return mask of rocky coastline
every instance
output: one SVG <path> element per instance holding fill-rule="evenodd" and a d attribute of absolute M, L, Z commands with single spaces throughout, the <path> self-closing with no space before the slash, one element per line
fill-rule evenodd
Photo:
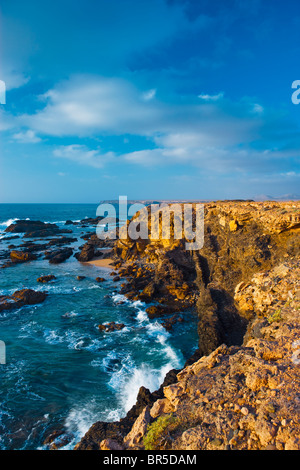
<path fill-rule="evenodd" d="M 150 318 L 156 318 L 170 329 L 175 322 L 185 321 L 185 310 L 194 308 L 198 315 L 198 350 L 181 371 L 170 371 L 160 389 L 153 393 L 143 387 L 139 391 L 136 404 L 120 422 L 108 423 L 96 422 L 76 446 L 75 450 L 144 450 L 227 450 L 231 449 L 248 450 L 300 450 L 300 439 L 299 304 L 300 202 L 219 201 L 205 204 L 205 243 L 201 250 L 189 253 L 183 249 L 183 240 L 117 240 L 112 247 L 115 270 L 121 280 L 121 292 L 131 300 L 141 300 L 149 305 L 146 310 Z"/>
<path fill-rule="evenodd" d="M 204 204 L 204 247 L 197 251 L 185 251 L 185 239 L 175 240 L 173 223 L 170 238 L 135 240 L 121 238 L 101 240 L 92 231 L 82 235 L 84 243 L 75 249 L 71 244 L 78 239 L 69 235 L 73 231 L 42 222 L 18 221 L 6 229 L 10 239 L 19 241 L 0 252 L 1 268 L 11 268 L 17 264 L 31 262 L 41 258 L 48 260 L 49 264 L 60 264 L 73 256 L 82 264 L 102 259 L 110 261 L 112 279 L 119 285 L 119 292 L 131 300 L 140 300 L 146 304 L 146 311 L 150 319 L 155 319 L 171 332 L 175 325 L 188 321 L 188 313 L 192 310 L 198 315 L 198 344 L 194 356 L 187 359 L 182 370 L 171 370 L 158 390 L 151 392 L 144 387 L 140 387 L 135 406 L 118 422 L 96 422 L 75 447 L 76 450 L 216 450 L 261 450 L 300 450 L 300 330 L 299 313 L 300 287 L 299 283 L 300 265 L 300 202 L 295 202 L 217 201 Z M 0 296 L 0 311 L 43 302 L 48 293 L 24 289 L 9 296 Z M 77 222 L 67 221 L 65 225 L 93 228 L 102 218 L 94 218 Z M 99 331 L 108 332 L 124 328 L 117 318 L 112 323 L 99 325 Z M 52 450 L 61 446 L 60 437 L 55 434 L 44 443 Z M 150 223 L 149 209 L 142 214 L 136 214 L 134 218 Z M 50 274 L 36 280 L 45 284 L 56 279 Z"/>

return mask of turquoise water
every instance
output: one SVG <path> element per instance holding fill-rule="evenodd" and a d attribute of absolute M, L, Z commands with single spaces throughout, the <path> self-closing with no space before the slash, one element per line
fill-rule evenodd
<path fill-rule="evenodd" d="M 0 339 L 6 343 L 6 364 L 0 366 L 0 449 L 44 449 L 43 441 L 52 431 L 61 430 L 67 438 L 65 448 L 72 448 L 96 420 L 110 421 L 117 420 L 124 416 L 134 403 L 141 384 L 153 391 L 158 388 L 169 369 L 182 367 L 185 361 L 193 352 L 197 344 L 196 318 L 191 314 L 186 314 L 186 322 L 176 325 L 172 333 L 166 331 L 157 321 L 149 320 L 142 302 L 130 302 L 118 293 L 120 284 L 113 282 L 108 270 L 81 264 L 72 257 L 61 265 L 49 265 L 48 261 L 43 259 L 0 270 L 0 295 L 9 294 L 24 287 L 39 290 L 46 290 L 49 295 L 43 304 L 0 313 Z M 4 250 L 9 243 L 18 244 L 18 240 L 5 241 L 4 230 L 15 219 L 27 219 L 54 222 L 63 227 L 66 220 L 80 220 L 86 217 L 95 217 L 97 205 L 57 204 L 5 204 L 0 206 L 0 250 Z M 126 324 L 125 329 L 109 333 L 99 332 L 98 324 L 112 321 Z M 57 278 L 53 283 L 43 285 L 37 282 L 37 277 L 53 273 Z M 78 238 L 89 230 L 96 230 L 75 226 L 67 226 Z M 99 284 L 95 281 L 96 276 L 106 277 L 106 282 Z M 71 246 L 77 247 L 85 242 L 80 239 Z M 81 282 L 76 279 L 79 274 L 86 277 Z"/>

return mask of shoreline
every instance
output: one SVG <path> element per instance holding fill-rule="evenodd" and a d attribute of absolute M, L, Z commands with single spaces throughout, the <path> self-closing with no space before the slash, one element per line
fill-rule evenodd
<path fill-rule="evenodd" d="M 88 265 L 93 265 L 97 267 L 104 268 L 102 269 L 114 270 L 114 266 L 112 264 L 114 260 L 110 258 L 104 258 L 106 259 L 100 258 L 95 258 L 95 259 L 85 262 L 84 262 L 81 264 Z"/>

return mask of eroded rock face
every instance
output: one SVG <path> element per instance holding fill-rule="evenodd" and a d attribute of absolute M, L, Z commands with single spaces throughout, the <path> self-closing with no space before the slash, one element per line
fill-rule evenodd
<path fill-rule="evenodd" d="M 209 355 L 204 357 L 181 371 L 177 376 L 178 382 L 164 388 L 164 399 L 154 403 L 149 413 L 156 419 L 171 413 L 179 425 L 172 428 L 169 441 L 162 440 L 164 449 L 211 450 L 217 449 L 222 450 L 232 449 L 249 450 L 271 449 L 284 450 L 300 450 L 300 408 L 299 401 L 300 379 L 299 361 L 300 349 L 299 295 L 300 283 L 300 259 L 293 259 L 268 271 L 254 275 L 248 284 L 237 286 L 235 301 L 244 305 L 245 298 L 252 305 L 255 319 L 249 326 L 243 345 L 239 347 L 222 345 Z"/>
<path fill-rule="evenodd" d="M 144 405 L 150 405 L 150 414 L 152 421 L 169 414 L 174 418 L 157 448 L 172 449 L 300 449 L 299 398 L 300 383 L 299 262 L 300 245 L 299 238 L 300 202 L 278 203 L 264 203 L 227 201 L 205 204 L 205 241 L 202 249 L 193 253 L 184 251 L 184 240 L 119 240 L 115 243 L 114 254 L 118 275 L 126 280 L 122 289 L 124 294 L 130 298 L 158 304 L 161 308 L 149 308 L 148 313 L 165 319 L 168 306 L 177 304 L 180 318 L 184 318 L 184 308 L 195 307 L 198 313 L 199 349 L 189 364 L 154 397 Z M 78 448 L 84 448 L 85 439 L 96 440 L 95 447 L 100 448 L 95 434 L 88 432 Z M 126 434 L 122 431 L 117 442 L 123 447 Z"/>
<path fill-rule="evenodd" d="M 234 301 L 234 290 L 239 282 L 247 282 L 254 274 L 284 262 L 286 257 L 298 254 L 300 250 L 299 233 L 300 202 L 279 203 L 239 202 L 225 202 L 207 203 L 204 207 L 204 247 L 197 251 L 186 251 L 185 246 L 185 239 L 174 239 L 174 225 L 171 218 L 170 240 L 150 238 L 144 240 L 118 239 L 114 247 L 114 255 L 119 277 L 126 279 L 121 291 L 129 299 L 161 304 L 149 307 L 149 315 L 161 316 L 166 326 L 171 324 L 164 319 L 166 310 L 170 309 L 171 304 L 177 307 L 173 312 L 183 312 L 188 308 L 196 308 L 199 316 L 198 332 L 200 353 L 207 355 L 222 343 L 231 344 L 241 344 L 251 317 L 251 310 L 239 310 Z M 139 221 L 146 223 L 151 227 L 149 208 L 137 217 Z M 120 237 L 128 230 L 126 226 L 120 229 Z M 181 322 L 185 315 L 176 317 Z"/>

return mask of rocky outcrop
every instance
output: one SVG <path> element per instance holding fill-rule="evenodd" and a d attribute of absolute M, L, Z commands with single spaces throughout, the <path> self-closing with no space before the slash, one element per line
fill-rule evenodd
<path fill-rule="evenodd" d="M 65 248 L 64 248 L 48 252 L 45 253 L 45 259 L 49 260 L 50 265 L 51 264 L 58 264 L 62 263 L 72 256 L 73 254 L 73 249 L 68 247 L 67 247 Z"/>
<path fill-rule="evenodd" d="M 30 261 L 38 259 L 37 258 L 37 256 L 30 252 L 25 252 L 17 250 L 13 250 L 12 252 L 11 250 L 10 256 L 12 263 L 22 263 Z"/>
<path fill-rule="evenodd" d="M 39 237 L 37 238 L 53 236 L 58 234 L 67 233 L 71 233 L 71 230 L 61 229 L 55 224 L 46 223 L 39 221 L 23 220 L 19 220 L 14 223 L 8 226 L 5 230 L 6 233 L 24 233 L 24 238 L 34 238 Z"/>
<path fill-rule="evenodd" d="M 97 234 L 93 233 L 89 233 L 81 237 L 85 240 L 87 240 L 85 244 L 80 247 L 80 251 L 74 255 L 78 261 L 83 262 L 87 262 L 95 258 L 104 257 L 109 256 L 109 251 L 105 250 L 101 251 L 102 248 L 109 248 L 114 245 L 114 240 L 107 240 L 105 241 L 98 238 Z"/>
<path fill-rule="evenodd" d="M 183 321 L 185 308 L 194 308 L 198 313 L 198 352 L 153 401 L 153 394 L 140 412 L 150 405 L 150 426 L 145 437 L 138 442 L 138 448 L 142 448 L 144 443 L 151 449 L 192 449 L 300 449 L 299 401 L 300 379 L 298 366 L 300 362 L 299 323 L 299 222 L 300 202 L 220 202 L 205 204 L 204 245 L 199 251 L 189 252 L 184 249 L 185 239 L 174 239 L 171 219 L 171 237 L 167 239 L 149 237 L 145 240 L 118 239 L 114 247 L 114 257 L 119 276 L 124 279 L 122 291 L 129 299 L 138 299 L 154 304 L 147 308 L 149 316 L 162 319 L 165 323 L 176 314 Z M 122 448 L 126 448 L 124 439 L 132 429 L 133 422 L 129 431 L 118 429 L 118 434 L 88 432 L 77 448 L 85 448 L 86 439 L 93 448 L 98 448 L 103 440 L 110 438 L 117 441 Z M 151 442 L 147 433 L 157 425 L 155 442 Z M 149 222 L 149 211 L 141 216 Z M 162 436 L 157 435 L 158 428 Z"/>
<path fill-rule="evenodd" d="M 300 252 L 299 231 L 299 218 L 300 206 L 298 202 L 285 203 L 237 202 L 233 201 L 204 204 L 204 244 L 202 249 L 188 252 L 185 248 L 186 238 L 174 239 L 174 221 L 171 217 L 170 238 L 166 239 L 151 237 L 151 221 L 149 208 L 132 219 L 148 225 L 150 234 L 147 239 L 134 241 L 129 236 L 126 240 L 122 235 L 127 227 L 120 229 L 121 238 L 115 243 L 114 250 L 115 264 L 118 269 L 118 275 L 127 281 L 122 285 L 121 293 L 131 299 L 160 304 L 155 314 L 157 318 L 159 309 L 164 321 L 167 311 L 170 316 L 177 312 L 183 312 L 187 308 L 196 308 L 199 316 L 198 332 L 200 354 L 208 354 L 221 344 L 241 344 L 251 315 L 239 311 L 234 303 L 234 290 L 237 284 L 249 280 L 254 273 L 271 267 Z M 150 307 L 149 314 L 153 316 L 155 308 Z"/>
<path fill-rule="evenodd" d="M 52 275 L 47 275 L 43 276 L 39 276 L 41 277 L 37 278 L 37 282 L 42 283 L 46 283 L 51 282 L 51 281 L 56 279 L 56 276 Z"/>
<path fill-rule="evenodd" d="M 93 245 L 88 242 L 80 249 L 82 250 L 78 253 L 74 253 L 76 254 L 74 255 L 77 260 L 81 262 L 87 262 L 91 260 L 95 257 L 95 250 L 94 245 Z"/>
<path fill-rule="evenodd" d="M 151 415 L 157 420 L 168 414 L 172 414 L 173 420 L 172 426 L 167 427 L 161 435 L 159 449 L 215 450 L 240 449 L 300 450 L 300 404 L 299 400 L 300 380 L 300 324 L 299 320 L 300 280 L 300 259 L 293 259 L 268 271 L 257 274 L 245 285 L 236 286 L 235 302 L 243 308 L 250 308 L 255 318 L 248 328 L 242 347 L 221 345 L 215 351 L 182 370 L 177 376 L 178 383 L 164 388 L 164 399 L 154 404 L 150 411 Z"/>
<path fill-rule="evenodd" d="M 123 329 L 125 326 L 126 325 L 122 323 L 108 322 L 110 323 L 100 324 L 99 323 L 98 327 L 100 331 L 110 332 Z"/>
<path fill-rule="evenodd" d="M 136 420 L 147 406 L 151 407 L 155 401 L 163 397 L 163 387 L 175 382 L 176 380 L 176 374 L 179 370 L 171 370 L 166 376 L 164 381 L 159 390 L 152 393 L 144 387 L 140 388 L 137 398 L 136 403 L 123 419 L 117 422 L 108 423 L 106 422 L 98 422 L 93 425 L 83 437 L 80 442 L 76 445 L 74 450 L 100 450 L 100 444 L 105 445 L 103 441 L 108 439 L 113 441 L 113 443 L 117 442 L 120 447 L 123 448 L 123 440 L 125 436 L 128 436 Z"/>
<path fill-rule="evenodd" d="M 45 300 L 47 296 L 46 292 L 35 291 L 31 289 L 23 289 L 16 292 L 10 296 L 0 296 L 0 312 L 5 310 L 9 310 L 18 308 L 22 307 L 26 305 L 33 305 L 41 303 Z"/>

